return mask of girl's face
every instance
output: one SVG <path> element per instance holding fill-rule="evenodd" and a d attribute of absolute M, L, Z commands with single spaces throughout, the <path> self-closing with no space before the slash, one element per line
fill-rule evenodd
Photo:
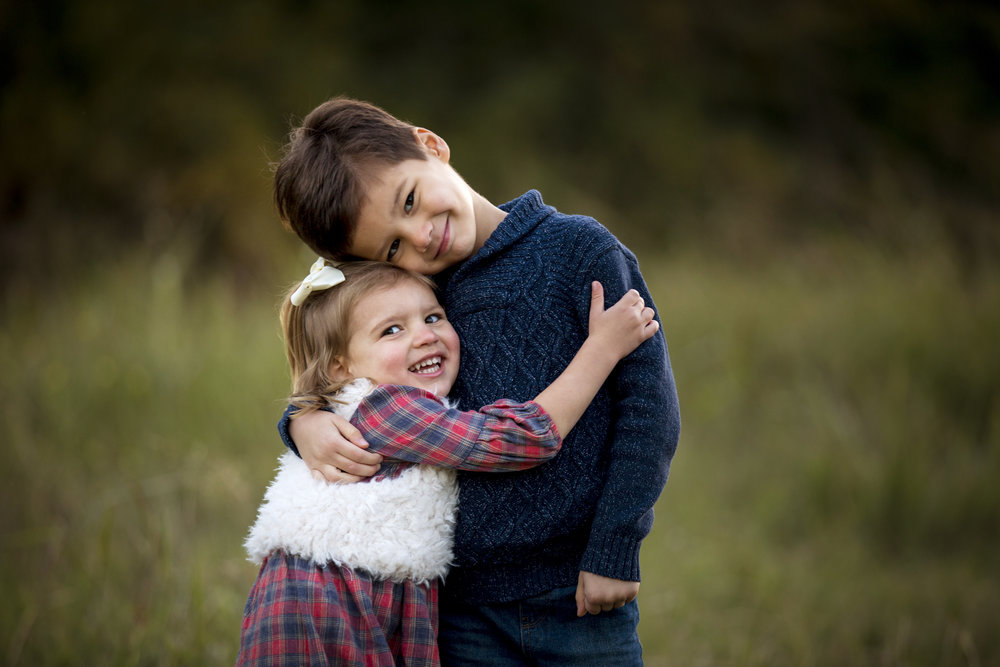
<path fill-rule="evenodd" d="M 337 360 L 350 377 L 366 377 L 378 384 L 394 384 L 412 386 L 443 396 L 450 391 L 457 376 L 460 353 L 459 339 L 431 289 L 412 280 L 405 280 L 395 285 L 380 289 L 366 295 L 355 307 L 351 315 L 349 340 L 347 354 Z"/>

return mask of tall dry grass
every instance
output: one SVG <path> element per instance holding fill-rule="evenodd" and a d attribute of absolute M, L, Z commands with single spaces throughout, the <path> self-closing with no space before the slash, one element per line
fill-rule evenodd
<path fill-rule="evenodd" d="M 1000 661 L 995 619 L 1000 617 L 1000 588 L 994 563 L 1000 540 L 1000 392 L 1000 280 L 992 269 L 971 276 L 935 252 L 890 258 L 859 248 L 827 247 L 748 269 L 693 256 L 644 258 L 643 265 L 665 325 L 682 404 L 683 436 L 653 532 L 644 546 L 641 632 L 649 665 L 987 665 Z M 281 447 L 273 429 L 288 386 L 271 293 L 243 293 L 222 279 L 190 275 L 180 255 L 151 260 L 131 260 L 58 285 L 4 292 L 0 338 L 2 409 L 0 552 L 0 661 L 10 664 L 214 665 L 231 663 L 236 653 L 241 609 L 256 570 L 244 560 L 240 544 Z"/>

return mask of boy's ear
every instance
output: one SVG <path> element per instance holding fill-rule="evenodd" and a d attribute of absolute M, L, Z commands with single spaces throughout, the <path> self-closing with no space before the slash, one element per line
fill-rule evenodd
<path fill-rule="evenodd" d="M 414 126 L 413 131 L 416 141 L 430 154 L 440 159 L 447 164 L 450 159 L 450 149 L 445 140 L 428 129 Z"/>
<path fill-rule="evenodd" d="M 353 377 L 349 371 L 346 358 L 341 356 L 336 356 L 328 368 L 328 372 L 331 378 L 338 381 L 345 381 L 353 379 Z"/>

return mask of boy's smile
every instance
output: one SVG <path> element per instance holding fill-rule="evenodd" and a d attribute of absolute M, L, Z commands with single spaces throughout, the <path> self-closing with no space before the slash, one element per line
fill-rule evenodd
<path fill-rule="evenodd" d="M 397 284 L 366 294 L 353 310 L 350 320 L 350 336 L 347 355 L 337 360 L 352 378 L 366 377 L 378 384 L 394 384 L 418 387 L 442 396 L 447 395 L 457 376 L 460 354 L 458 337 L 431 289 L 413 280 L 405 280 Z"/>
<path fill-rule="evenodd" d="M 434 275 L 471 257 L 485 242 L 500 220 L 477 220 L 477 202 L 475 194 L 448 163 L 450 154 L 444 141 L 426 130 L 415 130 L 416 140 L 424 146 L 427 156 L 425 160 L 410 159 L 397 164 L 374 164 L 370 170 L 366 194 L 348 251 L 352 255 L 363 259 L 387 261 L 426 275 Z"/>

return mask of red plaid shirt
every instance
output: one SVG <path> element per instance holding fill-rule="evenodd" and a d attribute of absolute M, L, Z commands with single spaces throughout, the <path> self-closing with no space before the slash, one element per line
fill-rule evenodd
<path fill-rule="evenodd" d="M 437 646 L 438 594 L 437 582 L 421 584 L 373 579 L 368 573 L 332 563 L 319 564 L 277 551 L 264 560 L 244 610 L 238 666 L 346 665 L 360 667 L 399 665 L 437 667 L 440 663 Z M 379 451 L 386 459 L 377 477 L 393 476 L 409 465 L 425 464 L 483 471 L 514 471 L 534 466 L 556 455 L 562 442 L 548 414 L 536 402 L 519 403 L 503 400 L 471 413 L 447 408 L 438 397 L 411 387 L 382 384 L 364 398 L 351 421 L 368 441 L 371 451 Z"/>
<path fill-rule="evenodd" d="M 378 452 L 391 463 L 404 462 L 479 471 L 515 471 L 533 467 L 555 455 L 561 446 L 561 439 L 549 415 L 535 402 L 518 403 L 504 399 L 475 411 L 461 411 L 449 408 L 435 395 L 416 388 L 397 385 L 379 385 L 363 399 L 351 420 L 369 444 L 369 451 Z"/>

